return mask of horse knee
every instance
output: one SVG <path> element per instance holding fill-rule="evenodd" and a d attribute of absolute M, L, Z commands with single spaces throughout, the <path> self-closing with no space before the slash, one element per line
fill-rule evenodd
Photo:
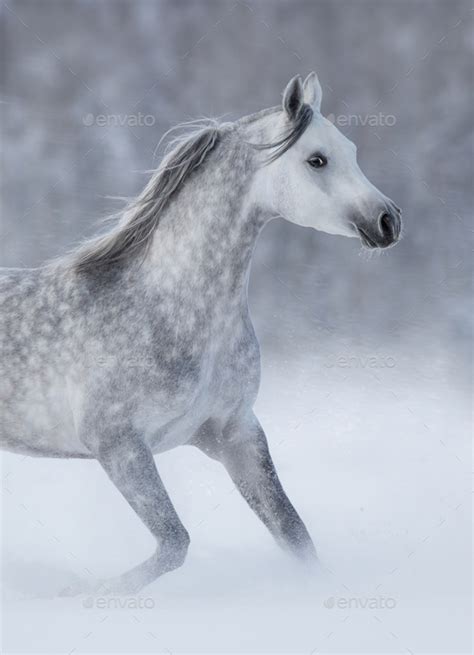
<path fill-rule="evenodd" d="M 164 539 L 161 545 L 159 557 L 161 561 L 165 564 L 168 570 L 172 570 L 181 567 L 185 561 L 190 542 L 190 538 L 188 533 L 184 528 L 179 534 Z"/>

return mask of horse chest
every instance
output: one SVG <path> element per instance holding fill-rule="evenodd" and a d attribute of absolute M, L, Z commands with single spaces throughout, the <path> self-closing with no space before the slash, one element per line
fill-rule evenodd
<path fill-rule="evenodd" d="M 153 394 L 143 404 L 138 416 L 138 425 L 145 434 L 148 441 L 155 453 L 188 442 L 202 424 L 211 417 L 225 421 L 242 401 L 254 402 L 258 390 L 260 375 L 260 359 L 258 342 L 249 319 L 235 321 L 232 329 L 221 329 L 219 333 L 212 332 L 211 337 L 203 342 L 192 358 L 186 348 L 176 356 L 174 365 L 179 372 L 172 375 L 173 384 L 168 385 L 165 398 L 162 389 L 158 390 L 157 397 Z"/>

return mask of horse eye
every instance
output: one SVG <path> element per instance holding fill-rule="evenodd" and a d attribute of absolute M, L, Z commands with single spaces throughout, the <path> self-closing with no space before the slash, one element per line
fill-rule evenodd
<path fill-rule="evenodd" d="M 315 154 L 308 159 L 308 163 L 311 167 L 316 168 L 320 168 L 326 165 L 327 163 L 327 159 L 324 155 L 320 154 Z"/>

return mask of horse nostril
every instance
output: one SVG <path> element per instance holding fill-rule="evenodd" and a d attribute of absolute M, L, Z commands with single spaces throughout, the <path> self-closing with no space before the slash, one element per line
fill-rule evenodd
<path fill-rule="evenodd" d="M 387 212 L 383 212 L 379 219 L 379 227 L 383 237 L 386 238 L 395 238 L 395 226 L 391 216 Z"/>

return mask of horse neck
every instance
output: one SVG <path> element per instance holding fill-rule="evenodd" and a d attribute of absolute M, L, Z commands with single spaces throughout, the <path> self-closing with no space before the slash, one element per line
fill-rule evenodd
<path fill-rule="evenodd" d="M 164 212 L 146 260 L 147 281 L 160 295 L 167 294 L 180 302 L 185 298 L 188 304 L 207 305 L 210 313 L 227 302 L 246 300 L 248 272 L 256 240 L 264 222 L 263 214 L 257 208 L 252 199 L 251 189 L 255 170 L 255 158 L 251 150 L 236 133 L 223 134 L 222 141 L 201 168 L 196 170 Z"/>

